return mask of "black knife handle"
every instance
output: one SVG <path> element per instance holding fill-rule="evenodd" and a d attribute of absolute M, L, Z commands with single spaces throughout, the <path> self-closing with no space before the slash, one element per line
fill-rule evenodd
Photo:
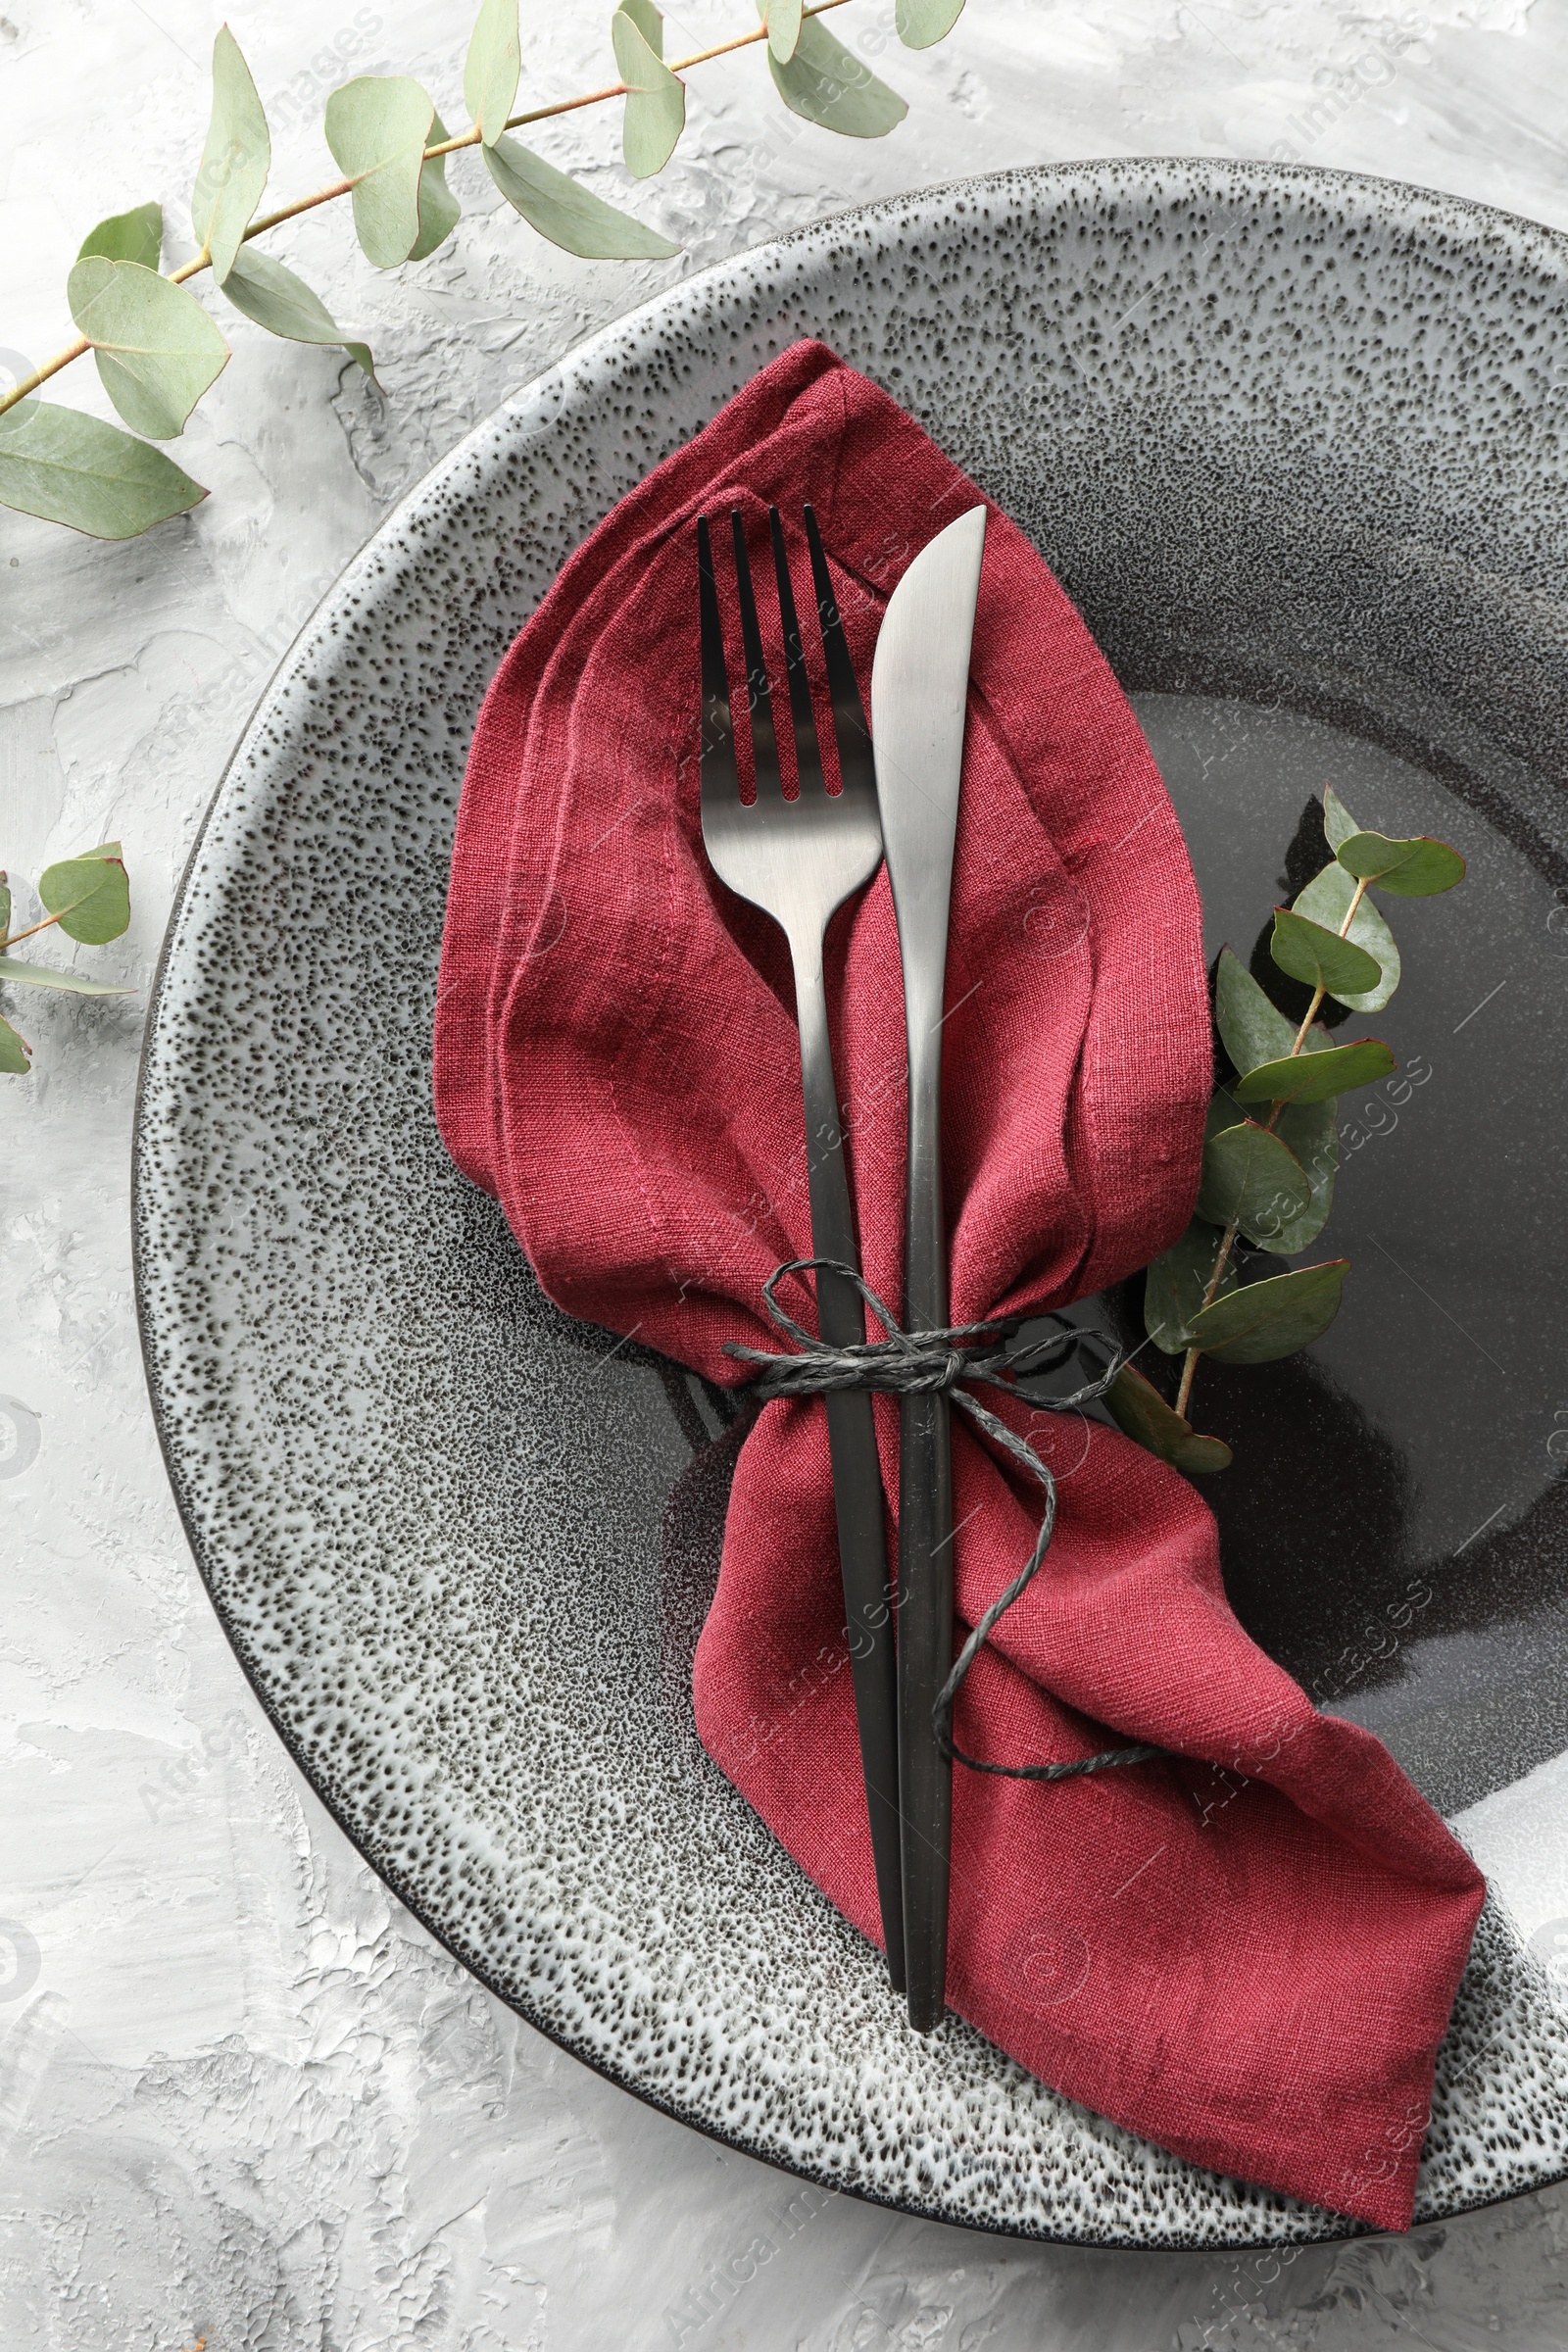
<path fill-rule="evenodd" d="M 951 1668 L 955 1591 L 950 1403 L 945 1394 L 906 1396 L 901 1405 L 898 1627 L 899 1754 L 906 1960 L 910 2025 L 919 2034 L 933 2031 L 944 2013 L 949 1906 L 952 1765 L 939 1749 L 933 1726 L 934 1705 Z M 908 1178 L 905 1323 L 911 1332 L 945 1327 L 949 1317 L 947 1248 L 940 1156 L 941 1011 L 934 1022 L 920 1014 L 911 1025 Z"/>
<path fill-rule="evenodd" d="M 938 1747 L 932 1725 L 936 1700 L 951 1669 L 954 1609 L 954 1558 L 949 1398 L 940 1394 L 907 1396 L 902 1399 L 898 1631 L 900 1791 L 903 1827 L 906 1960 L 910 2027 L 920 2034 L 932 2032 L 944 2014 L 950 1874 L 952 1765 Z"/>

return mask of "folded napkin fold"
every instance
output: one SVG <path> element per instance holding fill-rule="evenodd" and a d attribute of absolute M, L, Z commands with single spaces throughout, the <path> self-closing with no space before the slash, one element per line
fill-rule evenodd
<path fill-rule="evenodd" d="M 441 1132 L 461 1168 L 499 1200 L 548 1293 L 566 1310 L 640 1340 L 723 1385 L 746 1378 L 724 1342 L 778 1346 L 760 1294 L 775 1264 L 810 1251 L 797 1036 L 783 937 L 714 879 L 700 840 L 695 516 L 741 508 L 760 556 L 775 501 L 806 583 L 800 504 L 814 503 L 862 689 L 882 610 L 908 558 L 979 494 L 893 401 L 816 343 L 789 348 L 610 514 L 572 558 L 500 668 L 477 726 L 460 812 L 438 1004 L 435 1083 Z M 1000 1405 L 1055 1470 L 1060 1511 L 1045 1567 L 982 1651 L 959 1697 L 955 1737 L 973 1757 L 1054 1761 L 1147 1740 L 1179 1755 L 1053 1785 L 956 1772 L 949 1998 L 956 2010 L 1054 2089 L 1192 2161 L 1391 2229 L 1408 2226 L 1435 2062 L 1484 1892 L 1476 1868 L 1370 1733 L 1326 1715 L 1245 1636 L 1224 1599 L 1213 1517 L 1191 1485 L 1111 1429 Z M 1179 827 L 1139 728 L 1081 618 L 1018 529 L 992 511 L 979 596 L 948 974 L 943 1149 L 955 1323 L 1064 1304 L 1144 1265 L 1183 1229 L 1195 1198 L 1209 1075 L 1199 905 Z M 819 1403 L 777 1400 L 760 1413 L 738 1453 L 718 1590 L 696 1655 L 695 1703 L 703 1742 L 808 1875 L 869 1938 L 880 1938 L 848 1664 L 824 1418 Z M 866 1279 L 899 1311 L 905 1177 L 904 1018 L 892 901 L 882 872 L 830 934 L 828 994 Z M 960 1424 L 954 1432 L 958 1640 L 1028 1557 L 1040 1491 Z M 895 1403 L 875 1402 L 890 1518 L 897 1494 Z M 808 1294 L 786 1283 L 783 1298 L 814 1329 Z"/>

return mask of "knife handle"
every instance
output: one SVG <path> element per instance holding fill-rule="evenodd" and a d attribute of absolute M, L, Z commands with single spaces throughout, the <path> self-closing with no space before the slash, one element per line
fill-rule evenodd
<path fill-rule="evenodd" d="M 950 1882 L 952 1765 L 938 1747 L 933 1722 L 936 1701 L 951 1669 L 955 1596 L 950 1399 L 938 1394 L 906 1396 L 901 1408 L 898 1625 L 899 1750 L 906 1959 L 910 2026 L 918 2033 L 933 2032 L 944 2014 Z M 910 1026 L 908 1191 L 905 1320 L 910 1332 L 944 1327 L 950 1318 L 947 1250 L 940 1155 L 941 1004 L 934 1023 L 918 1005 Z"/>
<path fill-rule="evenodd" d="M 888 1967 L 894 1991 L 905 1990 L 904 1903 L 902 1886 L 894 1625 L 882 1489 L 871 1395 L 861 1389 L 825 1396 L 846 1620 L 872 1854 Z M 816 957 L 796 952 L 795 979 L 801 1046 L 813 1253 L 858 1269 L 859 1257 L 848 1187 L 819 947 Z M 815 1283 L 820 1337 L 833 1346 L 859 1345 L 866 1337 L 863 1301 L 856 1288 L 818 1268 Z"/>
<path fill-rule="evenodd" d="M 944 2014 L 951 1844 L 952 1765 L 939 1749 L 932 1727 L 935 1703 L 951 1668 L 954 1598 L 950 1404 L 946 1395 L 919 1395 L 902 1399 L 898 1627 L 900 1799 L 902 1812 L 906 1963 L 910 2026 L 917 2034 L 933 2032 Z"/>

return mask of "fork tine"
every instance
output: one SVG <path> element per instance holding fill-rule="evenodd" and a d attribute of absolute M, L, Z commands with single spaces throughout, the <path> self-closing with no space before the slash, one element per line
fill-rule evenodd
<path fill-rule="evenodd" d="M 783 636 L 800 793 L 826 790 L 811 693 L 779 511 L 776 506 L 769 506 L 768 514 Z"/>
<path fill-rule="evenodd" d="M 858 787 L 874 793 L 875 785 L 870 738 L 861 698 L 848 649 L 813 509 L 808 501 L 804 511 L 843 789 Z"/>
<path fill-rule="evenodd" d="M 782 780 L 771 705 L 770 688 L 761 642 L 741 511 L 732 509 L 731 516 L 752 734 L 753 758 L 758 801 L 782 799 Z"/>
<path fill-rule="evenodd" d="M 700 777 L 705 788 L 723 787 L 739 799 L 739 779 L 734 751 L 731 705 L 710 534 L 706 516 L 698 516 L 698 543 L 702 691 L 700 752 Z"/>

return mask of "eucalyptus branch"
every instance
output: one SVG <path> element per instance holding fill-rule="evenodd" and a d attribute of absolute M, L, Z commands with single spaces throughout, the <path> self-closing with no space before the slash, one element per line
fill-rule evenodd
<path fill-rule="evenodd" d="M 583 109 L 622 101 L 622 158 L 635 179 L 662 171 L 685 129 L 686 74 L 717 58 L 761 45 L 779 97 L 801 119 L 852 138 L 884 137 L 906 116 L 906 104 L 819 22 L 849 0 L 757 0 L 760 24 L 669 63 L 662 58 L 662 19 L 655 0 L 617 0 L 609 27 L 618 77 L 575 96 L 514 112 L 522 68 L 517 0 L 482 0 L 464 65 L 464 96 L 471 127 L 450 134 L 421 84 L 407 75 L 358 75 L 327 96 L 322 128 L 341 176 L 264 214 L 258 211 L 272 160 L 266 109 L 228 26 L 214 41 L 212 113 L 191 204 L 197 252 L 175 269 L 162 272 L 163 208 L 152 203 L 102 221 L 85 238 L 66 289 L 78 336 L 0 395 L 0 504 L 110 539 L 131 536 L 197 504 L 207 493 L 155 445 L 175 438 L 231 355 L 210 312 L 187 291 L 188 281 L 207 273 L 227 302 L 267 331 L 300 343 L 343 346 L 373 380 L 373 355 L 300 277 L 256 243 L 274 228 L 347 196 L 362 250 L 381 270 L 427 258 L 453 233 L 463 209 L 445 180 L 448 157 L 476 148 L 501 194 L 540 236 L 582 258 L 665 260 L 680 248 L 514 139 L 514 130 Z M 108 395 L 131 433 L 35 396 L 43 384 L 91 351 Z M 898 37 L 912 50 L 931 46 L 953 28 L 964 0 L 895 0 Z"/>
<path fill-rule="evenodd" d="M 1187 1417 L 1198 1364 L 1203 1353 L 1231 1363 L 1262 1363 L 1286 1357 L 1316 1340 L 1337 1314 L 1348 1261 L 1336 1258 L 1245 1284 L 1239 1278 L 1234 1254 L 1241 1240 L 1290 1260 L 1313 1244 L 1330 1214 L 1338 1160 L 1337 1097 L 1395 1072 L 1396 1057 L 1379 1038 L 1337 1046 L 1315 1025 L 1326 997 L 1355 1010 L 1380 1011 L 1398 985 L 1399 956 L 1387 921 L 1368 894 L 1374 887 L 1396 897 L 1436 895 L 1462 880 L 1465 862 L 1448 845 L 1429 838 L 1396 839 L 1359 828 L 1331 788 L 1303 819 L 1332 855 L 1289 907 L 1276 907 L 1268 947 L 1271 963 L 1310 992 L 1298 1025 L 1227 947 L 1214 971 L 1214 1018 L 1234 1075 L 1217 1087 L 1210 1105 L 1196 1212 L 1185 1235 L 1146 1271 L 1144 1315 L 1149 1337 L 1166 1354 L 1184 1357 L 1174 1404 L 1127 1364 L 1106 1398 L 1121 1427 L 1163 1459 L 1191 1473 L 1223 1469 L 1232 1457 L 1223 1441 L 1195 1433 Z"/>
<path fill-rule="evenodd" d="M 288 220 L 349 194 L 367 173 L 340 178 L 251 222 L 243 231 L 242 242 L 248 242 Z M 630 95 L 629 85 L 623 79 L 581 95 L 509 117 L 504 127 L 509 130 Z M 79 336 L 0 397 L 0 416 L 37 389 L 42 383 L 94 348 L 89 338 Z M 765 22 L 754 30 L 669 63 L 667 72 L 677 76 L 710 60 L 769 40 Z M 420 162 L 428 163 L 483 143 L 479 127 L 425 146 Z M 163 273 L 168 283 L 182 284 L 211 267 L 211 255 L 205 244 L 197 256 L 172 271 Z M 802 9 L 802 21 L 821 16 L 849 4 L 849 0 L 818 0 L 816 5 Z"/>
<path fill-rule="evenodd" d="M 1214 1267 L 1202 1297 L 1201 1309 L 1210 1306 L 1217 1296 L 1239 1233 L 1239 1222 L 1233 1218 L 1223 1233 Z M 1328 989 L 1321 978 L 1314 986 L 1308 1007 L 1285 1058 L 1293 1060 L 1301 1054 Z M 1175 1409 L 1179 1415 L 1185 1416 L 1201 1349 L 1197 1346 L 1189 1348 L 1184 1361 Z M 1348 908 L 1334 935 L 1348 940 L 1354 918 L 1369 885 L 1365 876 L 1357 879 Z M 1290 1098 L 1274 1099 L 1264 1132 L 1273 1134 Z"/>

